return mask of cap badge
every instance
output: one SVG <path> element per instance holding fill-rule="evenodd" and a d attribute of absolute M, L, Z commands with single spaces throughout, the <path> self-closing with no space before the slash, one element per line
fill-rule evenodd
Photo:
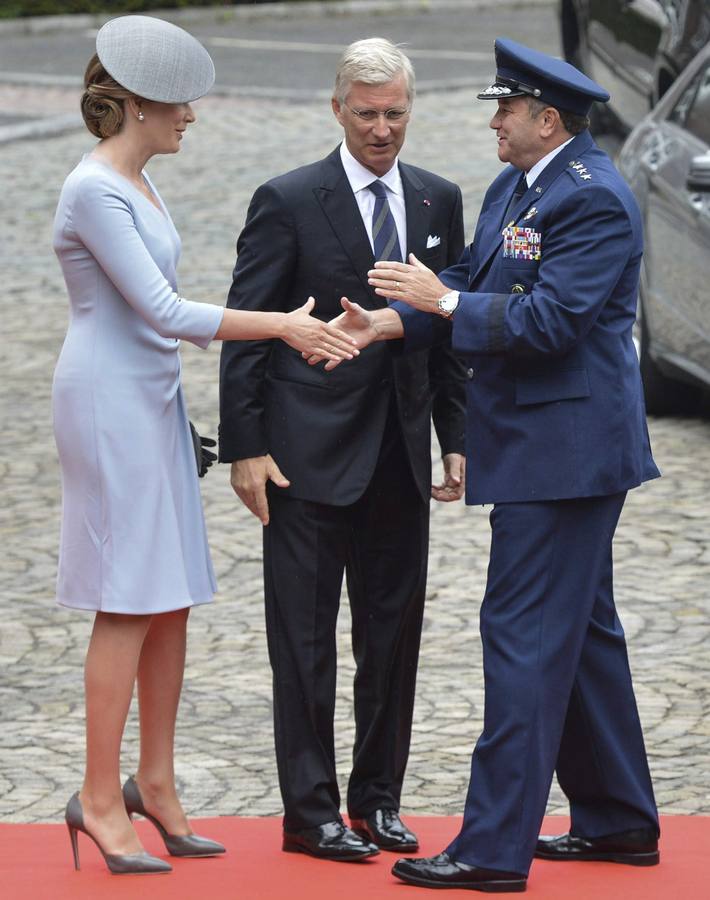
<path fill-rule="evenodd" d="M 509 87 L 497 84 L 493 84 L 480 92 L 480 97 L 489 96 L 500 96 L 512 94 L 512 89 Z"/>

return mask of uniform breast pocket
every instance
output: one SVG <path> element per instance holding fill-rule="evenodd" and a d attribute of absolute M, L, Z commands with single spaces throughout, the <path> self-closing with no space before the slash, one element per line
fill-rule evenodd
<path fill-rule="evenodd" d="M 502 253 L 504 259 L 524 262 L 529 261 L 536 261 L 540 259 L 542 248 L 542 234 L 533 228 L 529 227 L 510 225 L 502 231 L 503 239 Z"/>
<path fill-rule="evenodd" d="M 503 284 L 501 287 L 511 293 L 528 293 L 532 288 L 537 279 L 538 265 L 536 261 L 525 260 L 503 259 L 501 268 Z"/>

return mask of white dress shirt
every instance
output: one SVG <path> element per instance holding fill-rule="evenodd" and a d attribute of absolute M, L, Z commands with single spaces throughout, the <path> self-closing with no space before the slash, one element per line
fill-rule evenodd
<path fill-rule="evenodd" d="M 343 140 L 340 149 L 340 153 L 345 172 L 355 197 L 374 253 L 374 245 L 372 233 L 372 218 L 376 197 L 367 186 L 377 179 L 385 185 L 387 192 L 387 198 L 397 229 L 402 261 L 406 261 L 406 212 L 403 188 L 397 159 L 388 172 L 378 178 L 375 174 L 365 167 L 352 155 Z"/>

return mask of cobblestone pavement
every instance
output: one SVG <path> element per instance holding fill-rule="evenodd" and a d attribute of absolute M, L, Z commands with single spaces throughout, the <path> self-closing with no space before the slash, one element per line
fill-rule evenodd
<path fill-rule="evenodd" d="M 20 141 L 0 147 L 3 185 L 0 254 L 3 276 L 0 399 L 4 429 L 0 460 L 2 567 L 0 578 L 0 820 L 22 822 L 58 820 L 67 797 L 80 783 L 83 759 L 82 663 L 92 617 L 56 607 L 53 598 L 59 519 L 59 475 L 51 431 L 49 400 L 51 377 L 66 325 L 67 306 L 61 274 L 50 248 L 51 221 L 62 179 L 92 142 L 87 133 L 74 132 L 50 140 Z M 710 484 L 710 419 L 652 420 L 651 431 L 656 457 L 666 476 L 632 493 L 623 516 L 616 545 L 618 601 L 630 641 L 631 659 L 660 807 L 664 813 L 710 813 L 710 601 L 710 530 L 707 506 Z M 202 484 L 208 527 L 221 589 L 216 602 L 192 615 L 187 675 L 178 731 L 178 773 L 187 808 L 194 814 L 279 814 L 280 802 L 273 758 L 269 671 L 265 646 L 260 567 L 260 526 L 238 504 L 229 487 L 227 467 L 218 467 Z M 197 106 L 199 120 L 176 158 L 156 159 L 149 167 L 170 208 L 184 242 L 180 287 L 186 296 L 223 304 L 233 263 L 234 242 L 253 189 L 266 177 L 323 155 L 340 137 L 326 103 L 293 105 L 267 100 L 207 98 Z M 434 506 L 428 607 L 422 651 L 412 751 L 404 793 L 404 810 L 419 813 L 460 813 L 468 779 L 470 751 L 482 719 L 481 653 L 476 621 L 484 584 L 489 537 L 486 508 Z M 458 181 L 463 189 L 470 235 L 484 188 L 498 170 L 492 134 L 484 127 L 488 113 L 469 91 L 419 98 L 403 157 Z M 184 382 L 191 415 L 203 432 L 216 431 L 218 346 L 203 352 L 184 346 Z M 353 736 L 350 696 L 353 668 L 348 647 L 348 615 L 345 603 L 340 622 L 341 648 L 337 712 L 337 754 L 344 785 Z M 43 101 L 28 88 L 3 87 L 3 110 Z M 129 774 L 137 759 L 136 720 L 132 714 L 125 739 L 124 770 Z M 549 811 L 563 811 L 564 800 L 555 787 Z M 75 97 L 62 95 L 54 102 L 70 106 Z"/>

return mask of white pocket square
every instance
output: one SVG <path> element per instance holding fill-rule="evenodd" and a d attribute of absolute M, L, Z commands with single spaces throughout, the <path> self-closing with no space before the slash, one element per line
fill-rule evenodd
<path fill-rule="evenodd" d="M 437 235 L 428 235 L 427 240 L 426 248 L 430 249 L 440 245 L 442 239 Z"/>

